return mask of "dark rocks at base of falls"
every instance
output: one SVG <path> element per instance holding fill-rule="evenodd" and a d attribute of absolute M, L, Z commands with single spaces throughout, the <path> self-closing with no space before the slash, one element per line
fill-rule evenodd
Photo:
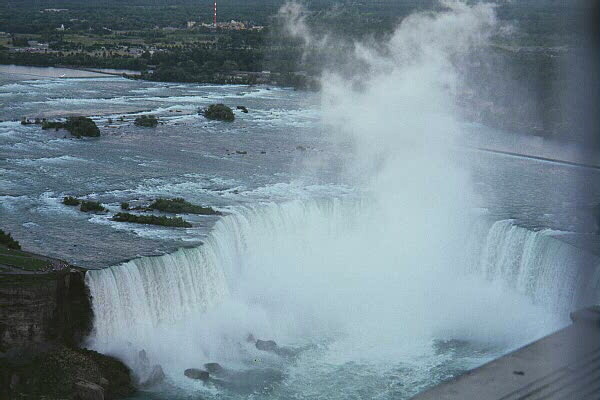
<path fill-rule="evenodd" d="M 31 344 L 25 347 L 14 348 L 3 354 L 0 359 L 0 398 L 30 398 L 34 399 L 41 398 L 90 400 L 108 400 L 126 397 L 134 392 L 134 388 L 131 383 L 130 371 L 124 364 L 113 358 L 90 350 L 71 347 L 56 343 Z"/>
<path fill-rule="evenodd" d="M 278 347 L 275 341 L 271 340 L 260 340 L 260 339 L 256 341 L 255 346 L 258 350 L 270 352 L 274 352 L 276 351 Z"/>
<path fill-rule="evenodd" d="M 298 351 L 294 349 L 286 347 L 278 346 L 276 342 L 272 340 L 261 340 L 259 339 L 255 341 L 255 347 L 259 350 L 272 353 L 282 357 L 293 357 L 297 355 Z"/>
<path fill-rule="evenodd" d="M 224 371 L 224 369 L 219 363 L 213 362 L 212 363 L 208 363 L 204 364 L 205 369 L 211 374 L 217 374 L 225 372 Z"/>
<path fill-rule="evenodd" d="M 70 267 L 63 270 L 39 273 L 20 273 L 16 272 L 0 273 L 0 399 L 32 398 L 79 399 L 83 400 L 116 399 L 128 396 L 134 391 L 129 370 L 123 363 L 116 359 L 90 350 L 79 348 L 82 340 L 90 334 L 93 317 L 89 293 L 84 281 L 85 271 Z"/>
<path fill-rule="evenodd" d="M 199 380 L 204 381 L 208 381 L 209 379 L 209 372 L 195 368 L 185 369 L 184 374 L 185 376 L 191 379 Z"/>
<path fill-rule="evenodd" d="M 164 371 L 160 365 L 154 365 L 150 363 L 145 350 L 140 350 L 138 355 L 135 368 L 136 372 L 135 376 L 136 386 L 143 388 L 148 388 L 156 385 L 162 383 L 165 377 Z"/>

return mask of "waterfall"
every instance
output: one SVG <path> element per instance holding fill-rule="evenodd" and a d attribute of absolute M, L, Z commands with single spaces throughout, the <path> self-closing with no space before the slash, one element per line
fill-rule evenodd
<path fill-rule="evenodd" d="M 94 316 L 94 336 L 100 346 L 119 341 L 146 341 L 152 339 L 152 329 L 158 326 L 173 324 L 190 314 L 204 312 L 228 294 L 222 271 L 218 266 L 222 264 L 223 255 L 218 246 L 210 245 L 178 250 L 173 253 L 155 257 L 144 257 L 132 260 L 110 268 L 87 271 L 86 280 L 92 297 Z"/>
<path fill-rule="evenodd" d="M 88 271 L 86 279 L 92 298 L 95 323 L 89 346 L 101 351 L 117 354 L 126 360 L 142 348 L 164 366 L 175 365 L 174 371 L 212 361 L 233 362 L 249 349 L 243 347 L 248 333 L 267 338 L 274 337 L 284 342 L 309 341 L 338 334 L 355 339 L 347 348 L 364 345 L 367 352 L 381 348 L 379 356 L 398 359 L 407 356 L 393 351 L 412 351 L 414 341 L 425 341 L 445 335 L 483 341 L 500 338 L 508 346 L 524 343 L 559 327 L 556 317 L 564 321 L 572 309 L 600 301 L 600 264 L 599 259 L 557 239 L 555 233 L 549 230 L 533 231 L 518 226 L 511 220 L 489 222 L 479 217 L 462 241 L 463 247 L 440 243 L 425 230 L 395 229 L 400 224 L 390 223 L 371 206 L 355 201 L 298 201 L 281 204 L 263 204 L 237 210 L 219 220 L 203 245 L 156 257 L 142 257 L 105 269 Z M 455 247 L 459 255 L 448 254 Z"/>
<path fill-rule="evenodd" d="M 573 310 L 587 305 L 600 303 L 600 258 L 562 241 L 557 232 L 547 229 L 535 231 L 516 225 L 513 220 L 502 220 L 491 223 L 484 221 L 476 221 L 469 243 L 466 266 L 469 272 L 483 276 L 489 281 L 500 283 L 530 298 L 532 302 L 543 305 L 547 309 L 564 315 Z"/>

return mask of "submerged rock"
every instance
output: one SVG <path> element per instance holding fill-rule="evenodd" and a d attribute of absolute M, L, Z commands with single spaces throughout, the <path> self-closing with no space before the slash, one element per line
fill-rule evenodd
<path fill-rule="evenodd" d="M 224 368 L 218 363 L 213 363 L 208 363 L 204 364 L 205 369 L 211 374 L 220 373 L 224 371 Z"/>
<path fill-rule="evenodd" d="M 137 371 L 136 382 L 139 387 L 146 388 L 156 385 L 160 383 L 164 380 L 165 376 L 163 369 L 160 365 L 151 365 L 145 350 L 141 350 L 138 354 L 138 358 L 136 361 L 136 369 Z"/>
<path fill-rule="evenodd" d="M 256 340 L 255 345 L 255 347 L 259 350 L 263 351 L 274 352 L 276 351 L 278 347 L 275 341 L 271 340 Z"/>
<path fill-rule="evenodd" d="M 209 380 L 209 373 L 206 371 L 198 369 L 192 368 L 184 370 L 184 375 L 189 378 L 198 380 L 207 381 Z"/>
<path fill-rule="evenodd" d="M 299 351 L 291 348 L 278 346 L 276 342 L 272 340 L 259 340 L 254 341 L 256 349 L 263 351 L 270 352 L 279 356 L 284 357 L 292 357 L 297 355 Z"/>

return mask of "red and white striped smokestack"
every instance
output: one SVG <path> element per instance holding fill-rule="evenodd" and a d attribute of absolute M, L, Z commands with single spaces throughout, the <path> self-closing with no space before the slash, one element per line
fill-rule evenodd
<path fill-rule="evenodd" d="M 214 15 L 213 22 L 215 29 L 217 26 L 217 0 L 215 0 L 214 3 Z"/>

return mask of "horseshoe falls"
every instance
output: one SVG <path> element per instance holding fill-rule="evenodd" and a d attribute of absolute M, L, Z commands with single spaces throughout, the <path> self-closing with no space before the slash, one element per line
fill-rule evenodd
<path fill-rule="evenodd" d="M 369 385 L 386 378 L 391 384 L 385 394 L 404 397 L 447 376 L 472 367 L 567 324 L 568 311 L 600 301 L 600 259 L 560 240 L 551 230 L 532 231 L 517 225 L 513 220 L 489 221 L 483 217 L 471 217 L 470 230 L 460 241 L 464 244 L 456 254 L 446 254 L 449 270 L 430 265 L 426 255 L 421 262 L 405 248 L 418 246 L 406 240 L 411 236 L 386 235 L 385 216 L 367 201 L 313 200 L 243 207 L 220 219 L 203 245 L 160 256 L 138 258 L 110 268 L 89 271 L 86 278 L 92 296 L 95 319 L 91 347 L 129 360 L 128 365 L 135 366 L 137 353 L 143 349 L 153 363 L 160 364 L 168 377 L 162 392 L 176 397 L 197 389 L 209 398 L 242 398 L 244 394 L 235 390 L 215 392 L 184 377 L 182 370 L 214 361 L 234 370 L 275 369 L 286 375 L 286 385 L 278 385 L 266 392 L 274 398 L 286 398 L 300 388 L 313 384 L 333 373 L 332 383 L 338 385 L 354 376 L 353 392 L 369 391 Z M 261 338 L 276 338 L 278 343 L 302 349 L 296 362 L 269 357 L 246 342 L 248 334 Z M 329 398 L 344 398 L 333 387 L 325 392 Z M 433 241 L 422 245 L 433 248 L 438 244 Z M 410 388 L 400 384 L 410 380 Z"/>

